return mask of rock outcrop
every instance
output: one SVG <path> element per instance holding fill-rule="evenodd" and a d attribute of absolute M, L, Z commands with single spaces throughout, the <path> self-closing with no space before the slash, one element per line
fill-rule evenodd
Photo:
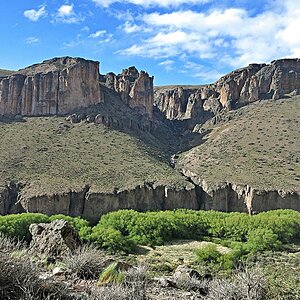
<path fill-rule="evenodd" d="M 192 183 L 185 187 L 179 188 L 161 185 L 151 185 L 147 184 L 123 191 L 117 191 L 110 193 L 95 192 L 92 188 L 86 187 L 81 190 L 73 191 L 66 191 L 65 193 L 49 195 L 37 195 L 33 197 L 26 197 L 21 190 L 14 194 L 15 198 L 11 197 L 7 189 L 0 190 L 1 210 L 1 214 L 28 212 L 37 212 L 49 215 L 62 214 L 73 216 L 81 216 L 93 223 L 95 223 L 99 220 L 100 216 L 112 211 L 116 211 L 120 209 L 133 209 L 138 211 L 161 210 L 171 210 L 181 208 L 192 209 L 215 210 L 229 212 L 246 212 L 251 214 L 276 209 L 292 209 L 300 211 L 300 191 L 266 190 L 257 189 L 246 185 L 241 185 L 232 183 L 214 184 L 209 184 L 203 179 L 188 170 L 183 170 L 184 175 L 191 179 Z M 10 203 L 9 210 L 3 210 L 2 203 Z"/>
<path fill-rule="evenodd" d="M 64 114 L 76 109 L 101 102 L 100 94 L 99 79 L 99 63 L 94 61 L 87 60 L 80 58 L 63 57 L 47 60 L 40 64 L 33 65 L 8 76 L 0 77 L 0 115 L 24 115 L 28 116 Z"/>
<path fill-rule="evenodd" d="M 172 186 L 145 184 L 131 189 L 120 191 L 113 191 L 110 193 L 104 193 L 93 190 L 93 188 L 85 187 L 81 190 L 73 191 L 67 191 L 64 193 L 49 195 L 44 195 L 28 196 L 20 189 L 15 195 L 14 199 L 10 199 L 8 194 L 7 189 L 0 190 L 0 199 L 4 203 L 11 201 L 9 208 L 5 206 L 7 209 L 1 211 L 1 214 L 17 213 L 24 212 L 40 212 L 48 215 L 63 214 L 73 216 L 81 216 L 94 223 L 98 221 L 101 215 L 121 209 L 134 209 L 139 211 L 158 210 L 170 210 L 178 208 L 199 209 L 196 187 L 192 184 L 187 182 L 186 187 L 178 188 Z"/>
<path fill-rule="evenodd" d="M 153 95 L 153 77 L 150 77 L 149 74 L 143 71 L 138 71 L 135 67 L 131 67 L 127 69 L 124 69 L 122 73 L 116 76 L 114 73 L 109 73 L 102 77 L 101 81 L 110 89 L 118 93 L 124 103 L 134 110 L 140 111 L 140 113 L 147 113 L 151 118 L 153 113 L 153 104 L 154 100 Z"/>
<path fill-rule="evenodd" d="M 198 188 L 197 192 L 200 209 L 209 210 L 215 210 L 229 212 L 246 212 L 250 214 L 271 210 L 282 209 L 292 209 L 300 212 L 300 190 L 296 191 L 272 190 L 265 190 L 254 188 L 250 186 L 231 183 L 227 182 L 218 184 L 209 184 L 202 178 L 198 175 L 186 169 L 181 170 L 185 176 L 189 177 Z"/>
<path fill-rule="evenodd" d="M 167 119 L 176 120 L 190 120 L 191 124 L 202 123 L 216 114 L 222 109 L 230 109 L 239 107 L 258 100 L 269 99 L 278 99 L 283 97 L 287 94 L 296 95 L 300 94 L 300 59 L 282 59 L 273 61 L 269 64 L 251 64 L 247 67 L 236 70 L 224 76 L 214 83 L 209 85 L 196 87 L 156 87 L 154 93 L 154 104 L 164 115 Z"/>
<path fill-rule="evenodd" d="M 50 257 L 60 257 L 64 255 L 68 255 L 74 252 L 77 247 L 81 244 L 78 233 L 67 221 L 63 220 L 55 220 L 54 222 L 48 223 L 31 224 L 29 228 L 32 238 L 30 245 L 30 251 Z"/>

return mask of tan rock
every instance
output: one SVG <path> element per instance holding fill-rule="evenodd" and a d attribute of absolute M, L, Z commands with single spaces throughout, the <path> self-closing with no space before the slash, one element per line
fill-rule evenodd
<path fill-rule="evenodd" d="M 76 109 L 101 102 L 99 83 L 99 63 L 94 61 L 86 60 L 79 58 L 64 57 L 62 58 L 54 58 L 18 71 L 14 74 L 0 79 L 0 115 L 31 115 L 29 116 L 41 115 L 64 114 Z"/>

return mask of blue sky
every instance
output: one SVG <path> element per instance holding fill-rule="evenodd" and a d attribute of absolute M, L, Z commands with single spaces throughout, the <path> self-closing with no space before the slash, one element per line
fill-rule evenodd
<path fill-rule="evenodd" d="M 269 62 L 273 59 L 285 57 L 300 57 L 300 11 L 299 0 L 259 0 L 255 1 L 235 0 L 231 1 L 201 0 L 43 0 L 0 1 L 0 33 L 2 40 L 0 51 L 0 68 L 15 70 L 49 58 L 60 56 L 77 56 L 100 61 L 102 74 L 111 71 L 118 73 L 124 68 L 134 65 L 155 75 L 155 85 L 176 84 L 199 84 L 212 82 L 231 70 L 255 62 Z"/>

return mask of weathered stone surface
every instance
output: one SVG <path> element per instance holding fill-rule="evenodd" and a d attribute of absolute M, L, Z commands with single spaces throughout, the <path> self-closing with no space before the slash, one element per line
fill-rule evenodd
<path fill-rule="evenodd" d="M 114 73 L 109 73 L 106 75 L 104 80 L 106 87 L 113 90 L 119 94 L 123 102 L 132 108 L 138 110 L 142 113 L 147 113 L 151 117 L 153 113 L 153 77 L 150 77 L 149 74 L 143 71 L 139 71 L 134 67 L 130 67 L 129 69 L 124 69 L 122 73 L 116 76 Z"/>
<path fill-rule="evenodd" d="M 50 257 L 55 257 L 72 254 L 76 248 L 81 244 L 78 233 L 67 221 L 61 220 L 56 220 L 50 223 L 30 224 L 29 230 L 32 236 L 32 240 L 30 244 L 30 250 Z"/>
<path fill-rule="evenodd" d="M 47 60 L 42 63 L 31 66 L 6 77 L 0 78 L 0 115 L 26 115 L 30 116 L 43 115 L 64 114 L 80 107 L 84 107 L 101 102 L 99 82 L 99 63 L 94 61 L 86 60 L 79 58 L 64 57 Z"/>
<path fill-rule="evenodd" d="M 246 212 L 250 214 L 271 210 L 282 209 L 291 209 L 300 211 L 300 190 L 296 191 L 272 190 L 267 190 L 257 189 L 250 186 L 231 183 L 209 184 L 202 178 L 187 169 L 183 169 L 182 171 L 184 175 L 190 178 L 198 188 L 198 193 L 200 209 L 209 210 L 216 210 L 228 212 Z"/>
<path fill-rule="evenodd" d="M 201 279 L 199 272 L 185 265 L 179 265 L 174 272 L 173 277 L 174 282 L 176 282 L 177 283 L 182 281 L 185 280 L 193 278 L 197 279 Z"/>
<path fill-rule="evenodd" d="M 239 107 L 258 100 L 269 99 L 277 99 L 281 98 L 286 94 L 297 95 L 300 90 L 300 59 L 282 59 L 273 61 L 269 65 L 265 64 L 251 64 L 247 67 L 236 70 L 222 77 L 214 83 L 206 86 L 194 87 L 156 87 L 154 93 L 154 105 L 164 114 L 167 119 L 176 120 L 190 120 L 194 123 L 202 123 L 216 114 L 221 109 L 231 109 L 235 107 Z"/>
<path fill-rule="evenodd" d="M 48 215 L 61 214 L 76 216 L 81 216 L 94 223 L 98 221 L 101 215 L 121 209 L 134 209 L 139 211 L 175 209 L 179 208 L 198 209 L 199 207 L 195 185 L 188 183 L 186 187 L 178 188 L 160 185 L 156 186 L 151 186 L 147 184 L 130 189 L 121 191 L 116 190 L 109 193 L 94 192 L 92 188 L 86 187 L 81 190 L 73 191 L 66 191 L 65 193 L 49 195 L 44 195 L 28 196 L 25 192 L 21 192 L 14 198 L 18 198 L 18 209 L 13 212 L 40 212 Z M 0 190 L 0 208 L 4 214 L 13 213 L 7 207 L 10 200 L 7 189 Z"/>

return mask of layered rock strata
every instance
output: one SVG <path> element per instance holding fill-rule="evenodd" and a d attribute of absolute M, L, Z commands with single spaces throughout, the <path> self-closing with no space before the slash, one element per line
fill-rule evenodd
<path fill-rule="evenodd" d="M 86 107 L 101 101 L 100 95 L 99 78 L 99 63 L 94 61 L 86 60 L 79 58 L 64 57 L 62 58 L 54 58 L 18 71 L 12 75 L 6 76 L 0 78 L 0 115 L 25 115 L 30 116 L 64 114 L 80 107 Z"/>
<path fill-rule="evenodd" d="M 283 97 L 287 94 L 296 95 L 300 93 L 300 59 L 281 59 L 273 61 L 269 64 L 251 64 L 247 67 L 236 70 L 224 76 L 214 83 L 208 85 L 196 87 L 156 87 L 154 93 L 154 105 L 164 114 L 165 118 L 173 120 L 190 120 L 194 123 L 202 123 L 211 117 L 215 115 L 222 109 L 230 109 L 242 106 L 258 100 L 269 99 L 278 99 Z"/>

